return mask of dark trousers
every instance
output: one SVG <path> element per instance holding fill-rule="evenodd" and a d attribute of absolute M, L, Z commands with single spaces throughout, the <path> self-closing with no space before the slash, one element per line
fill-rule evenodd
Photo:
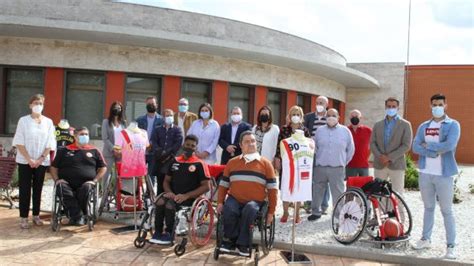
<path fill-rule="evenodd" d="M 81 210 L 83 215 L 87 213 L 87 206 L 88 202 L 87 199 L 89 192 L 93 189 L 93 185 L 89 183 L 84 183 L 79 187 L 75 188 L 71 187 L 68 183 L 61 183 L 57 189 L 57 193 L 62 198 L 64 206 L 68 213 L 68 216 L 72 219 L 79 219 L 81 216 Z"/>
<path fill-rule="evenodd" d="M 18 164 L 19 186 L 19 199 L 20 217 L 27 218 L 29 214 L 31 196 L 33 196 L 33 210 L 32 212 L 34 216 L 38 216 L 40 211 L 41 197 L 45 174 L 47 167 L 45 166 L 40 166 L 37 168 L 32 168 L 27 164 Z"/>
<path fill-rule="evenodd" d="M 194 199 L 189 199 L 185 201 L 178 205 L 174 200 L 162 198 L 157 203 L 155 211 L 155 231 L 162 233 L 163 231 L 163 222 L 167 223 L 166 224 L 166 229 L 165 229 L 167 233 L 172 234 L 174 227 L 176 211 L 178 207 L 183 206 L 192 206 Z"/>
<path fill-rule="evenodd" d="M 244 204 L 239 203 L 234 197 L 228 196 L 224 204 L 223 212 L 224 226 L 224 237 L 237 244 L 238 245 L 243 246 L 250 247 L 250 236 L 251 232 L 250 228 L 253 224 L 256 218 L 261 205 L 261 203 L 256 201 L 251 201 Z"/>
<path fill-rule="evenodd" d="M 156 178 L 154 174 L 155 168 L 154 170 L 155 164 L 154 155 L 152 154 L 146 154 L 147 172 L 150 177 L 151 180 L 153 185 L 155 184 L 155 180 Z"/>

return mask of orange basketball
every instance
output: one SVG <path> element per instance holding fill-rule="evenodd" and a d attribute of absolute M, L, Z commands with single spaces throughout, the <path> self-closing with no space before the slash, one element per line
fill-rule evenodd
<path fill-rule="evenodd" d="M 133 196 L 123 195 L 122 196 L 121 205 L 122 211 L 127 212 L 133 212 L 134 210 L 134 200 Z M 138 200 L 136 201 L 137 205 L 137 211 L 138 209 Z"/>
<path fill-rule="evenodd" d="M 383 229 L 386 237 L 399 237 L 403 235 L 403 228 L 401 224 L 395 219 L 389 218 L 391 219 L 387 219 L 383 224 Z"/>

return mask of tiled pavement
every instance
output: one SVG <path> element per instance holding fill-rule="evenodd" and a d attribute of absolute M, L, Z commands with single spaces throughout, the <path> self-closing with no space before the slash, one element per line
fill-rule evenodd
<path fill-rule="evenodd" d="M 120 235 L 112 234 L 109 230 L 120 225 L 106 223 L 101 221 L 96 224 L 93 232 L 89 232 L 87 227 L 62 227 L 60 232 L 52 232 L 48 222 L 43 226 L 32 226 L 27 230 L 20 230 L 19 225 L 18 210 L 12 210 L 0 206 L 0 265 L 27 264 L 53 265 L 68 264 L 107 265 L 111 264 L 128 265 L 218 265 L 230 264 L 241 265 L 253 265 L 253 260 L 221 255 L 217 263 L 212 257 L 213 247 L 211 243 L 207 248 L 195 249 L 189 243 L 187 247 L 187 252 L 180 259 L 175 256 L 172 248 L 163 248 L 153 245 L 147 245 L 142 249 L 135 248 L 133 244 L 135 233 Z M 307 254 L 312 259 L 313 264 L 334 266 L 341 265 L 381 265 L 381 263 L 342 258 Z M 286 265 L 277 250 L 273 250 L 270 254 L 260 260 L 260 265 Z M 41 218 L 48 219 L 48 215 L 44 214 Z"/>

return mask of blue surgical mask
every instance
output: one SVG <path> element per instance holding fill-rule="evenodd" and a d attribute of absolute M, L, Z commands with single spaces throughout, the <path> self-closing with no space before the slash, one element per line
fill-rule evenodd
<path fill-rule="evenodd" d="M 209 119 L 210 115 L 210 112 L 206 111 L 202 111 L 201 113 L 200 111 L 200 116 L 204 119 Z"/>
<path fill-rule="evenodd" d="M 178 108 L 179 112 L 182 112 L 183 113 L 188 111 L 189 107 L 188 105 L 179 105 Z"/>
<path fill-rule="evenodd" d="M 173 124 L 174 120 L 174 117 L 172 116 L 166 116 L 165 118 L 165 122 L 168 126 L 169 125 Z"/>
<path fill-rule="evenodd" d="M 434 106 L 436 107 L 432 107 L 432 113 L 433 117 L 438 118 L 442 118 L 440 117 L 444 116 L 445 112 L 444 111 L 444 107 L 442 106 Z"/>
<path fill-rule="evenodd" d="M 79 144 L 83 145 L 88 144 L 89 140 L 89 136 L 87 135 L 80 135 L 78 138 L 78 140 Z"/>
<path fill-rule="evenodd" d="M 397 108 L 387 108 L 389 109 L 385 109 L 386 115 L 392 117 L 396 115 L 397 115 L 397 110 L 398 112 Z"/>

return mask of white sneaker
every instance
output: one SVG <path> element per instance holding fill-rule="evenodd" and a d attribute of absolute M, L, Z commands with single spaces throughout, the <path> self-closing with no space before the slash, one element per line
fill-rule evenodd
<path fill-rule="evenodd" d="M 444 257 L 446 259 L 455 260 L 457 258 L 454 251 L 454 247 L 447 247 L 446 253 Z"/>
<path fill-rule="evenodd" d="M 420 239 L 413 244 L 412 243 L 412 248 L 416 250 L 429 249 L 431 246 L 431 244 L 429 240 Z"/>

